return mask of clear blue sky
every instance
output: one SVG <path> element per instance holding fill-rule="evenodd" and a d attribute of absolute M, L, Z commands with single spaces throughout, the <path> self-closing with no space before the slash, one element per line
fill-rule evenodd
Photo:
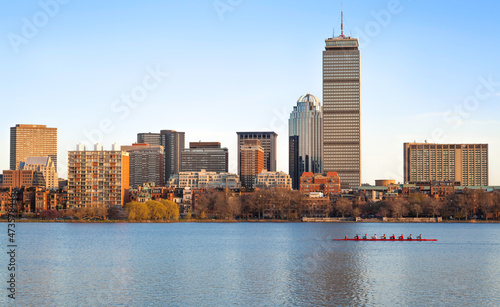
<path fill-rule="evenodd" d="M 236 131 L 273 130 L 278 133 L 278 170 L 288 171 L 287 120 L 296 100 L 305 93 L 312 93 L 322 100 L 322 54 L 324 39 L 340 32 L 340 1 L 243 0 L 191 1 L 65 1 L 57 7 L 49 4 L 46 14 L 40 4 L 54 1 L 37 1 L 4 1 L 0 16 L 1 101 L 0 144 L 0 170 L 9 168 L 9 128 L 18 123 L 47 125 L 58 128 L 59 173 L 66 177 L 67 151 L 81 141 L 89 141 L 84 132 L 96 131 L 101 121 L 112 123 L 113 129 L 103 134 L 103 144 L 108 150 L 113 142 L 123 145 L 134 143 L 137 132 L 157 132 L 163 128 L 186 132 L 186 141 L 219 141 L 230 150 L 230 171 L 236 172 Z M 443 143 L 488 143 L 490 147 L 490 185 L 500 185 L 500 85 L 475 93 L 481 78 L 500 82 L 500 18 L 500 2 L 492 0 L 476 2 L 450 1 L 344 1 L 345 32 L 361 38 L 362 102 L 362 182 L 372 183 L 379 178 L 402 180 L 403 142 L 428 140 Z M 133 108 L 125 105 L 122 94 L 138 93 L 148 70 L 157 68 L 169 74 L 157 87 L 152 86 Z"/>

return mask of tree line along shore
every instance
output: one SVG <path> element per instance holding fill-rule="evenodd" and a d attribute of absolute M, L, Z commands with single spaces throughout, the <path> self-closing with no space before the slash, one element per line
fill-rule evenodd
<path fill-rule="evenodd" d="M 100 207 L 88 207 L 76 209 L 45 210 L 38 213 L 18 213 L 18 221 L 99 222 L 146 222 L 162 222 L 193 221 L 197 222 L 248 221 L 288 221 L 292 222 L 301 221 L 305 218 L 328 218 L 332 221 L 370 221 L 377 222 L 426 221 L 421 218 L 430 218 L 445 222 L 452 221 L 494 222 L 500 220 L 500 192 L 488 193 L 482 190 L 466 190 L 461 194 L 453 194 L 444 199 L 432 198 L 420 193 L 412 193 L 405 197 L 388 198 L 380 201 L 370 201 L 356 194 L 330 196 L 327 201 L 320 199 L 316 200 L 306 197 L 298 191 L 279 189 L 256 190 L 246 195 L 237 195 L 225 190 L 210 190 L 200 196 L 195 204 L 186 208 L 170 200 L 160 199 L 143 202 L 131 201 L 123 207 L 104 208 Z"/>

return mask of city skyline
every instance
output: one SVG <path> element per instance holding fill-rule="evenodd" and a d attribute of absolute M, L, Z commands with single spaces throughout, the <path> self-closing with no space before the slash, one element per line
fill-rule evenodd
<path fill-rule="evenodd" d="M 19 123 L 40 124 L 58 128 L 58 172 L 66 178 L 67 152 L 85 138 L 103 135 L 102 144 L 132 144 L 138 132 L 168 129 L 186 132 L 186 141 L 217 140 L 230 150 L 229 172 L 237 173 L 234 131 L 274 131 L 278 133 L 278 170 L 288 172 L 287 118 L 297 98 L 305 92 L 321 97 L 321 56 L 325 39 L 332 36 L 332 26 L 340 34 L 340 2 L 306 4 L 287 2 L 285 15 L 278 4 L 245 2 L 224 14 L 222 20 L 211 4 L 188 8 L 185 4 L 162 4 L 154 0 L 147 6 L 127 3 L 112 17 L 103 17 L 110 7 L 101 3 L 103 15 L 95 16 L 95 25 L 78 26 L 91 19 L 87 8 L 98 5 L 91 1 L 84 4 L 71 2 L 61 6 L 57 14 L 15 53 L 8 39 L 4 39 L 0 54 L 7 67 L 1 75 L 8 87 L 2 105 L 6 107 L 23 106 L 22 115 L 9 117 L 0 127 L 0 167 L 8 169 L 9 128 Z M 490 185 L 499 185 L 500 141 L 497 133 L 500 123 L 496 117 L 500 108 L 500 73 L 500 60 L 496 55 L 500 45 L 495 38 L 495 14 L 500 5 L 488 0 L 481 6 L 447 1 L 433 5 L 431 10 L 423 3 L 400 1 L 398 8 L 391 10 L 387 1 L 360 5 L 344 2 L 345 32 L 360 39 L 362 82 L 362 163 L 362 183 L 384 178 L 403 182 L 403 158 L 401 147 L 404 142 L 471 143 L 489 143 Z M 8 32 L 20 34 L 24 17 L 29 19 L 42 8 L 35 2 L 7 4 L 1 23 Z M 122 97 L 131 93 L 149 75 L 149 85 L 159 84 L 134 108 L 128 107 Z M 136 41 L 113 46 L 104 39 L 128 29 Z M 119 21 L 136 13 L 143 22 L 132 27 Z M 206 47 L 206 55 L 191 52 L 200 40 Z M 173 12 L 167 22 L 154 10 Z M 307 24 L 295 22 L 305 14 L 313 21 Z M 243 45 L 242 39 L 249 43 L 251 51 L 231 47 Z M 100 34 L 96 32 L 97 27 L 106 23 L 112 21 Z M 248 25 L 257 19 L 261 22 L 247 30 Z M 463 19 L 467 17 L 470 27 L 464 27 Z M 468 47 L 480 43 L 482 49 Z M 214 119 L 207 126 L 206 117 Z M 241 71 L 233 68 L 241 65 Z M 290 50 L 284 55 L 282 49 Z"/>

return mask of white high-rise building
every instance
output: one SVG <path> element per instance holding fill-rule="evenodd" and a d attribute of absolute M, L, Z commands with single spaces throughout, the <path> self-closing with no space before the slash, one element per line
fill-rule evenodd
<path fill-rule="evenodd" d="M 321 173 L 323 170 L 323 117 L 321 103 L 318 98 L 311 94 L 307 94 L 300 97 L 293 109 L 290 115 L 289 124 L 289 138 L 290 144 L 289 148 L 290 152 L 289 167 L 289 172 L 293 182 L 294 189 L 298 189 L 300 181 L 300 177 L 303 172 Z"/>

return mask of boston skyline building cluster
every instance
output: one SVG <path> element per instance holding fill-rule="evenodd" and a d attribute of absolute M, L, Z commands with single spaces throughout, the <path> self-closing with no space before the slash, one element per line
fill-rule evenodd
<path fill-rule="evenodd" d="M 236 131 L 236 157 L 230 157 L 228 148 L 216 140 L 209 140 L 189 143 L 189 149 L 185 145 L 185 132 L 165 129 L 158 132 L 137 133 L 136 142 L 125 146 L 113 145 L 111 150 L 107 151 L 98 143 L 92 151 L 79 144 L 76 150 L 68 152 L 68 205 L 77 207 L 102 201 L 109 205 L 124 204 L 128 188 L 137 188 L 145 184 L 152 186 L 191 187 L 239 188 L 249 190 L 265 187 L 278 187 L 302 191 L 325 190 L 325 184 L 332 186 L 325 191 L 333 193 L 358 189 L 361 185 L 361 138 L 360 55 L 358 39 L 344 35 L 342 20 L 340 36 L 325 39 L 325 48 L 322 52 L 322 101 L 311 93 L 301 95 L 292 109 L 288 122 L 288 174 L 277 171 L 277 133 L 273 131 Z M 440 181 L 466 186 L 488 186 L 488 144 L 446 144 L 404 143 L 404 183 L 410 184 Z M 4 171 L 2 186 L 7 187 L 29 184 L 53 189 L 59 188 L 64 180 L 57 178 L 57 128 L 48 128 L 44 125 L 30 125 L 18 124 L 10 129 L 10 171 Z M 231 158 L 237 162 L 237 174 L 229 174 L 229 162 Z M 306 182 L 307 187 L 300 186 Z"/>

